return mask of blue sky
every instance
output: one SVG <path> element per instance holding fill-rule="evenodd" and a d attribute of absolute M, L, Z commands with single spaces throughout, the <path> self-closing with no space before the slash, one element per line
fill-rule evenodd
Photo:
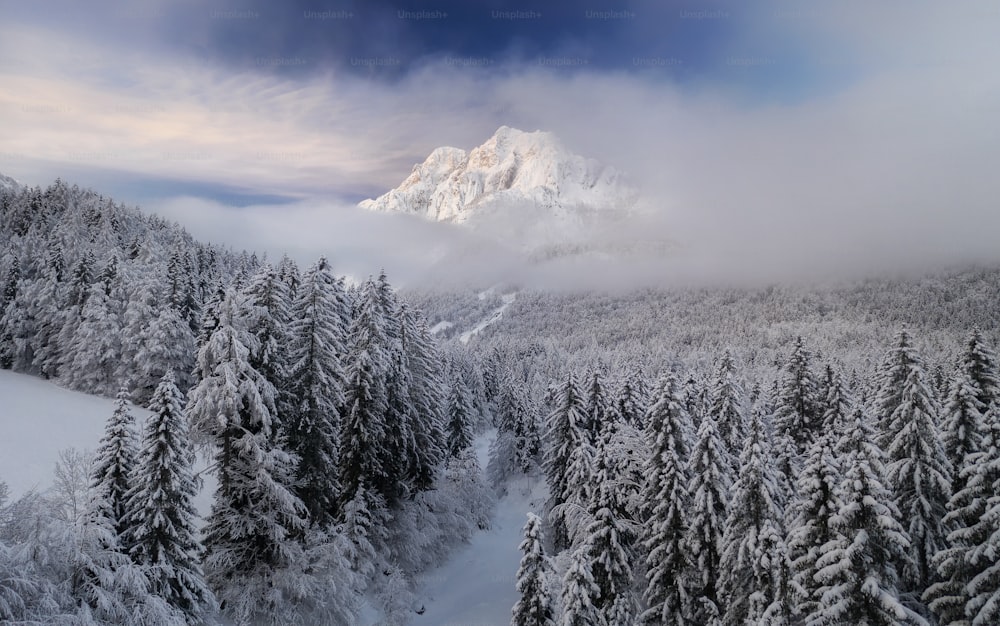
<path fill-rule="evenodd" d="M 358 201 L 395 187 L 436 146 L 471 148 L 484 142 L 500 125 L 552 131 L 575 152 L 601 160 L 629 173 L 659 208 L 674 237 L 731 250 L 784 251 L 781 259 L 870 258 L 873 254 L 930 255 L 959 250 L 997 254 L 1000 130 L 1000 6 L 993 0 L 879 0 L 650 1 L 630 2 L 374 2 L 227 0 L 153 0 L 130 4 L 108 0 L 48 0 L 42 3 L 0 1 L 0 171 L 30 184 L 46 184 L 58 176 L 191 223 L 194 234 L 241 246 L 282 248 L 291 236 L 306 251 L 359 242 L 328 234 L 348 231 L 331 216 L 348 215 Z M 233 206 L 254 217 L 256 231 L 225 228 Z M 352 213 L 351 228 L 377 228 Z M 417 227 L 407 224 L 394 230 L 398 241 Z M 283 226 L 302 223 L 301 237 Z M 269 234 L 281 231 L 286 241 L 274 243 Z M 370 247 L 386 247 L 375 234 Z"/>

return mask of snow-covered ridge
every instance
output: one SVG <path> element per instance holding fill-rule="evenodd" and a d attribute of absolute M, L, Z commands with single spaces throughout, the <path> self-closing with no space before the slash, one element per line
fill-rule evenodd
<path fill-rule="evenodd" d="M 23 184 L 13 178 L 0 173 L 0 190 L 16 191 L 23 187 Z"/>
<path fill-rule="evenodd" d="M 533 206 L 540 213 L 558 216 L 571 216 L 578 212 L 626 210 L 634 207 L 638 199 L 638 192 L 626 182 L 622 174 L 613 168 L 570 152 L 551 132 L 526 132 L 503 126 L 483 144 L 467 152 L 454 146 L 437 148 L 396 188 L 377 198 L 362 201 L 359 206 L 368 210 L 416 214 L 431 220 L 464 223 L 488 207 L 500 205 Z"/>

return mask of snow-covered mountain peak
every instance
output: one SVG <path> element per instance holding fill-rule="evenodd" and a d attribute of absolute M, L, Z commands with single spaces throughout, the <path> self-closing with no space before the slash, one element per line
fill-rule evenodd
<path fill-rule="evenodd" d="M 478 215 L 505 207 L 530 207 L 540 218 L 553 216 L 571 221 L 582 213 L 597 211 L 631 209 L 637 201 L 637 193 L 615 169 L 572 153 L 552 133 L 540 131 L 526 132 L 502 125 L 487 141 L 467 152 L 458 148 L 446 147 L 435 149 L 423 163 L 416 165 L 400 186 L 377 198 L 363 201 L 360 206 L 370 210 L 416 214 L 431 220 L 467 223 Z"/>

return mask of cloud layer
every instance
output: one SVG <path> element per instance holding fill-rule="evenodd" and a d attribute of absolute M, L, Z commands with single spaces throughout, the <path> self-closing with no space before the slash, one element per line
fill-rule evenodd
<path fill-rule="evenodd" d="M 363 273 L 383 264 L 415 275 L 441 272 L 442 259 L 456 255 L 470 272 L 516 266 L 522 275 L 539 272 L 516 261 L 492 262 L 480 250 L 510 258 L 473 236 L 406 219 L 362 214 L 351 205 L 396 185 L 434 146 L 477 146 L 501 124 L 554 131 L 569 147 L 628 171 L 659 210 L 652 223 L 609 235 L 680 241 L 705 268 L 760 275 L 928 266 L 972 260 L 1000 261 L 1000 179 L 994 171 L 1000 157 L 996 120 L 1000 107 L 1000 49 L 992 42 L 1000 27 L 1000 13 L 992 3 L 847 3 L 769 3 L 753 13 L 685 18 L 686 38 L 710 20 L 727 21 L 709 72 L 704 44 L 679 49 L 691 58 L 659 56 L 656 48 L 634 48 L 632 67 L 620 69 L 605 63 L 567 67 L 527 60 L 490 66 L 461 61 L 445 48 L 409 60 L 405 71 L 386 76 L 335 65 L 301 68 L 264 64 L 236 65 L 225 55 L 170 49 L 156 36 L 169 20 L 146 20 L 117 43 L 99 22 L 75 28 L 70 20 L 11 19 L 0 24 L 0 112 L 6 124 L 0 143 L 0 171 L 39 184 L 72 170 L 87 184 L 87 168 L 128 178 L 173 181 L 148 198 L 155 209 L 190 225 L 200 237 L 307 256 L 326 253 Z M 234 209 L 192 195 L 209 184 L 293 201 Z M 576 46 L 569 35 L 560 40 L 565 59 L 590 58 L 605 50 Z M 652 41 L 656 25 L 636 18 L 617 29 Z M 503 55 L 516 55 L 516 36 L 503 43 Z M 655 264 L 641 271 L 657 277 L 664 272 Z M 203 32 L 210 53 L 218 41 Z M 570 263 L 566 274 L 589 273 Z"/>

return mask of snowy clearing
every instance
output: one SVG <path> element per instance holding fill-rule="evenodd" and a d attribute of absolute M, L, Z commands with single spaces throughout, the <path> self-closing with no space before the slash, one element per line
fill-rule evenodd
<path fill-rule="evenodd" d="M 471 329 L 461 334 L 458 341 L 466 345 L 470 339 L 489 326 L 495 323 L 501 319 L 505 310 L 516 300 L 516 292 L 502 295 L 503 304 L 495 310 L 488 316 Z"/>

